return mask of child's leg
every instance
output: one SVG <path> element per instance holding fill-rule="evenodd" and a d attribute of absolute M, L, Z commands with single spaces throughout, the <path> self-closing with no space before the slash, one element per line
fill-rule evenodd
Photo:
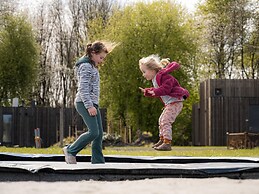
<path fill-rule="evenodd" d="M 165 109 L 163 109 L 163 111 L 160 116 L 158 121 L 159 127 L 159 139 L 162 140 L 163 140 L 162 129 L 161 125 L 162 121 L 162 120 L 164 116 Z"/>
<path fill-rule="evenodd" d="M 161 115 L 159 121 L 159 125 L 161 137 L 162 135 L 164 139 L 164 143 L 169 144 L 171 145 L 172 135 L 172 125 L 176 118 L 182 110 L 183 104 L 182 102 L 178 102 L 176 103 L 170 104 L 166 106 Z"/>
<path fill-rule="evenodd" d="M 163 111 L 160 116 L 159 119 L 158 124 L 159 122 L 159 141 L 152 146 L 152 148 L 155 148 L 163 144 L 164 139 L 162 133 L 162 129 L 160 124 L 161 122 L 162 117 L 163 119 L 163 115 L 164 111 Z"/>
<path fill-rule="evenodd" d="M 97 106 L 97 116 L 98 126 L 99 134 L 97 138 L 93 140 L 92 145 L 92 155 L 91 162 L 94 164 L 101 163 L 105 163 L 105 160 L 102 151 L 102 147 L 103 133 L 103 129 L 101 116 L 99 108 Z"/>
<path fill-rule="evenodd" d="M 163 144 L 163 137 L 161 135 L 159 141 L 152 146 L 152 148 L 158 147 L 159 146 Z"/>
<path fill-rule="evenodd" d="M 76 141 L 67 147 L 67 152 L 73 155 L 74 157 L 79 152 L 88 144 L 99 136 L 98 123 L 97 117 L 96 116 L 94 117 L 89 115 L 88 110 L 87 110 L 82 102 L 77 102 L 76 105 L 76 109 L 78 112 L 82 117 L 88 129 L 88 131 L 80 135 Z"/>

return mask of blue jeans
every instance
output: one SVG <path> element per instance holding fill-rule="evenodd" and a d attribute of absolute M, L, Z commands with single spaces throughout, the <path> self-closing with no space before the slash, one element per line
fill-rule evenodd
<path fill-rule="evenodd" d="M 94 164 L 101 163 L 105 163 L 104 157 L 102 151 L 102 147 L 103 129 L 100 111 L 97 105 L 94 105 L 97 110 L 97 115 L 95 116 L 90 116 L 87 109 L 85 107 L 83 103 L 84 102 L 75 102 L 75 107 L 77 111 L 81 116 L 88 129 L 88 131 L 80 135 L 76 141 L 70 145 L 68 146 L 67 151 L 74 156 L 79 152 L 87 145 L 92 142 L 92 150 L 91 163 Z"/>

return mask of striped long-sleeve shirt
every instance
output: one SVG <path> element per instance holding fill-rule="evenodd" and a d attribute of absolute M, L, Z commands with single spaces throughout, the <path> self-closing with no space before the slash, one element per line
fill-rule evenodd
<path fill-rule="evenodd" d="M 93 104 L 99 104 L 100 84 L 100 78 L 98 69 L 88 62 L 85 62 L 77 64 L 76 69 L 77 76 L 78 82 L 78 90 L 76 95 L 75 102 L 83 102 L 86 109 L 93 107 Z"/>

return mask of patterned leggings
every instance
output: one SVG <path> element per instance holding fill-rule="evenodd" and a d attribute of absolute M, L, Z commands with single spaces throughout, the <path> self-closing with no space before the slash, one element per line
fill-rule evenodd
<path fill-rule="evenodd" d="M 172 140 L 172 125 L 177 117 L 181 111 L 183 107 L 183 102 L 177 102 L 173 103 L 166 105 L 163 111 L 160 116 L 159 121 L 159 134 L 160 138 L 162 137 L 163 139 Z"/>

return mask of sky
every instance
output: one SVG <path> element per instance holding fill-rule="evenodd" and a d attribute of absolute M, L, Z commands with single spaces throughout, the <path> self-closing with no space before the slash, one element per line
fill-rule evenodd
<path fill-rule="evenodd" d="M 190 12 L 194 12 L 195 10 L 196 3 L 197 4 L 200 0 L 175 0 L 176 2 L 180 4 L 184 7 Z M 149 2 L 153 0 L 118 0 L 118 3 L 119 1 L 122 5 L 125 1 L 127 5 L 128 4 L 129 4 L 137 2 Z"/>
<path fill-rule="evenodd" d="M 175 1 L 179 3 L 183 5 L 182 6 L 187 8 L 189 10 L 187 11 L 194 12 L 195 10 L 195 8 L 196 4 L 200 1 L 198 0 L 177 0 Z"/>
<path fill-rule="evenodd" d="M 180 4 L 184 7 L 190 12 L 194 12 L 195 10 L 195 5 L 201 0 L 175 0 L 176 2 Z M 116 0 L 123 5 L 124 4 L 131 4 L 137 2 L 150 2 L 153 0 Z M 42 1 L 40 0 L 20 0 L 22 3 L 21 4 L 33 6 L 34 4 L 38 4 L 36 3 Z"/>

